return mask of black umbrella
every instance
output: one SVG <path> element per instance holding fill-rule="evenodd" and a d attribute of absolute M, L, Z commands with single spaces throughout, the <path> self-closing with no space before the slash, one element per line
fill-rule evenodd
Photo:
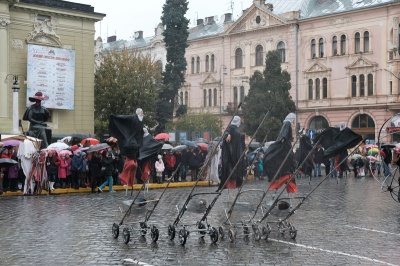
<path fill-rule="evenodd" d="M 357 134 L 350 129 L 346 128 L 339 132 L 339 133 L 333 140 L 334 144 L 324 151 L 324 157 L 327 158 L 333 157 L 338 154 L 339 154 L 348 149 L 352 148 L 358 144 L 362 140 L 362 136 Z"/>
<path fill-rule="evenodd" d="M 99 151 L 104 149 L 108 149 L 106 148 L 111 147 L 106 143 L 102 143 L 92 146 L 91 145 L 87 151 L 88 152 L 92 152 Z"/>
<path fill-rule="evenodd" d="M 382 144 L 381 147 L 394 148 L 397 146 L 394 144 Z"/>
<path fill-rule="evenodd" d="M 18 163 L 18 162 L 9 158 L 1 158 L 0 161 L 0 167 L 4 167 L 13 165 Z"/>
<path fill-rule="evenodd" d="M 316 135 L 314 139 L 313 140 L 314 144 L 318 142 L 321 137 L 322 139 L 320 143 L 320 144 L 324 149 L 328 149 L 330 147 L 334 144 L 334 138 L 340 133 L 340 129 L 335 127 L 329 127 L 320 133 Z"/>

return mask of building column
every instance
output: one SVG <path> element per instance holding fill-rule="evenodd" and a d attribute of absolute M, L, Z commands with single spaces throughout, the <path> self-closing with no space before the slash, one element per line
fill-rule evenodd
<path fill-rule="evenodd" d="M 6 80 L 8 69 L 8 35 L 7 31 L 10 21 L 8 18 L 0 17 L 0 96 L 1 94 L 0 101 L 0 117 L 8 117 L 8 99 L 9 91 L 8 84 L 4 83 L 5 78 Z"/>

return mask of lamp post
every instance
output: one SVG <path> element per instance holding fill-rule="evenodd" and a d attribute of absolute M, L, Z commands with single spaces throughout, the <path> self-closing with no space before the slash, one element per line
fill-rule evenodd
<path fill-rule="evenodd" d="M 18 97 L 18 93 L 20 89 L 20 87 L 18 81 L 18 75 L 13 75 L 13 83 L 12 87 L 13 93 L 13 122 L 12 133 L 15 134 L 19 134 L 19 112 Z"/>
<path fill-rule="evenodd" d="M 221 65 L 220 68 L 220 85 L 219 83 L 220 89 L 219 88 L 220 94 L 220 131 L 222 135 L 222 84 L 223 86 L 222 79 L 222 70 L 223 68 L 224 72 L 223 74 L 226 75 L 226 67 L 225 65 Z"/>

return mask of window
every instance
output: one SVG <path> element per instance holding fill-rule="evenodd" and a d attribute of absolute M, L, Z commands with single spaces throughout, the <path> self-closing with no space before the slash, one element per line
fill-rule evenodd
<path fill-rule="evenodd" d="M 213 53 L 211 56 L 211 72 L 214 72 L 215 70 L 215 57 Z"/>
<path fill-rule="evenodd" d="M 236 106 L 238 103 L 238 92 L 237 87 L 235 87 L 233 88 L 234 96 L 234 105 Z"/>
<path fill-rule="evenodd" d="M 180 104 L 183 105 L 183 92 L 180 92 Z"/>
<path fill-rule="evenodd" d="M 218 98 L 217 94 L 217 90 L 218 89 L 214 88 L 214 106 L 217 106 L 217 96 Z"/>
<path fill-rule="evenodd" d="M 317 130 L 321 130 L 329 128 L 329 124 L 327 120 L 322 116 L 316 116 L 311 120 L 309 128 L 312 129 Z"/>
<path fill-rule="evenodd" d="M 279 51 L 280 55 L 281 63 L 287 62 L 286 61 L 286 57 L 285 53 L 286 55 L 285 48 L 285 43 L 282 41 L 280 41 L 277 46 L 277 50 Z"/>
<path fill-rule="evenodd" d="M 360 75 L 359 79 L 360 78 L 359 84 L 360 86 L 360 92 L 359 96 L 365 96 L 365 77 L 364 75 Z"/>
<path fill-rule="evenodd" d="M 185 95 L 185 105 L 188 105 L 188 93 L 186 90 Z"/>
<path fill-rule="evenodd" d="M 357 95 L 357 78 L 354 74 L 352 77 L 352 84 L 351 86 L 352 92 L 351 96 L 354 97 L 358 96 Z"/>
<path fill-rule="evenodd" d="M 260 45 L 259 44 L 256 48 L 256 63 L 255 61 L 256 66 L 259 66 L 263 65 L 263 47 Z"/>
<path fill-rule="evenodd" d="M 309 84 L 308 96 L 309 100 L 312 100 L 313 98 L 313 80 L 311 79 L 309 79 L 308 86 Z"/>
<path fill-rule="evenodd" d="M 195 65 L 195 61 L 194 57 L 192 57 L 191 62 L 191 74 L 194 74 Z"/>
<path fill-rule="evenodd" d="M 211 108 L 212 104 L 212 91 L 210 88 L 208 91 L 208 106 L 210 106 Z"/>
<path fill-rule="evenodd" d="M 241 86 L 240 89 L 240 102 L 243 102 L 244 101 L 245 93 L 244 86 Z"/>
<path fill-rule="evenodd" d="M 332 55 L 334 56 L 338 55 L 338 47 L 337 40 L 337 36 L 334 36 L 332 39 Z"/>
<path fill-rule="evenodd" d="M 200 57 L 197 57 L 196 68 L 196 73 L 200 73 Z"/>
<path fill-rule="evenodd" d="M 327 82 L 327 78 L 323 78 L 323 99 L 327 99 L 328 93 Z"/>
<path fill-rule="evenodd" d="M 315 39 L 312 39 L 311 42 L 311 58 L 314 58 L 312 59 L 316 58 L 316 43 Z"/>
<path fill-rule="evenodd" d="M 340 43 L 341 47 L 341 55 L 345 55 L 346 53 L 346 37 L 345 35 L 341 35 L 341 40 L 340 38 L 341 45 Z"/>
<path fill-rule="evenodd" d="M 322 58 L 324 57 L 324 42 L 323 38 L 320 38 L 319 41 L 319 57 Z"/>
<path fill-rule="evenodd" d="M 368 53 L 369 51 L 369 32 L 367 31 L 365 32 L 364 33 L 364 53 Z"/>
<path fill-rule="evenodd" d="M 239 48 L 237 50 L 236 48 L 235 55 L 235 68 L 242 68 L 243 66 L 243 55 L 242 50 L 243 49 Z"/>
<path fill-rule="evenodd" d="M 368 74 L 367 79 L 368 79 L 367 83 L 368 81 L 368 96 L 372 96 L 373 94 L 373 76 L 372 74 Z"/>
<path fill-rule="evenodd" d="M 206 64 L 205 69 L 206 67 L 205 71 L 208 72 L 209 72 L 209 55 L 206 55 L 205 64 Z"/>
<path fill-rule="evenodd" d="M 48 15 L 38 14 L 36 18 L 38 22 L 39 21 L 51 21 L 51 16 Z"/>
<path fill-rule="evenodd" d="M 360 34 L 358 31 L 355 35 L 355 52 L 356 54 L 361 52 L 360 47 Z"/>
<path fill-rule="evenodd" d="M 357 116 L 354 120 L 352 124 L 352 128 L 371 128 L 375 129 L 375 124 L 373 120 L 370 116 L 365 114 L 360 114 L 362 115 Z"/>
<path fill-rule="evenodd" d="M 203 97 L 204 107 L 208 106 L 207 105 L 207 90 L 203 90 Z"/>
<path fill-rule="evenodd" d="M 318 77 L 316 80 L 316 99 L 320 99 L 320 80 Z"/>

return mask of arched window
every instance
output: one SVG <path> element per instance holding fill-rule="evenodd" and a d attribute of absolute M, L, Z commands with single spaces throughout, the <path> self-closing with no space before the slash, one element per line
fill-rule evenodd
<path fill-rule="evenodd" d="M 313 80 L 311 79 L 309 79 L 308 84 L 309 85 L 308 96 L 309 100 L 312 100 L 313 98 Z"/>
<path fill-rule="evenodd" d="M 194 74 L 195 68 L 195 59 L 193 56 L 191 59 L 191 74 Z"/>
<path fill-rule="evenodd" d="M 360 51 L 360 34 L 358 31 L 355 35 L 355 53 L 360 53 L 361 49 Z"/>
<path fill-rule="evenodd" d="M 208 91 L 208 106 L 210 106 L 211 108 L 212 104 L 212 91 L 210 88 Z"/>
<path fill-rule="evenodd" d="M 242 50 L 243 49 L 239 48 L 237 50 L 236 48 L 235 55 L 235 68 L 242 68 L 243 66 L 243 55 Z"/>
<path fill-rule="evenodd" d="M 340 38 L 341 45 L 340 43 L 341 47 L 341 55 L 345 55 L 346 53 L 346 37 L 345 35 L 341 35 L 341 40 Z"/>
<path fill-rule="evenodd" d="M 356 97 L 357 95 L 357 78 L 354 74 L 352 77 L 351 94 L 352 97 Z"/>
<path fill-rule="evenodd" d="M 257 45 L 256 50 L 256 60 L 255 64 L 256 66 L 260 66 L 263 65 L 263 47 L 261 45 Z"/>
<path fill-rule="evenodd" d="M 332 39 L 332 55 L 334 56 L 338 55 L 338 47 L 337 40 L 337 36 L 334 36 Z"/>
<path fill-rule="evenodd" d="M 188 93 L 186 90 L 185 95 L 185 105 L 189 106 L 188 105 Z"/>
<path fill-rule="evenodd" d="M 286 62 L 286 58 L 285 43 L 282 41 L 280 41 L 277 46 L 277 50 L 279 51 L 281 63 L 282 63 Z"/>
<path fill-rule="evenodd" d="M 200 57 L 197 57 L 196 68 L 196 73 L 200 73 Z"/>
<path fill-rule="evenodd" d="M 362 115 L 359 115 L 353 120 L 351 129 L 356 133 L 362 135 L 363 139 L 375 140 L 375 124 L 373 120 L 369 115 L 365 114 L 360 114 Z"/>
<path fill-rule="evenodd" d="M 373 76 L 372 74 L 368 74 L 367 79 L 368 77 L 368 96 L 372 96 L 373 94 Z"/>
<path fill-rule="evenodd" d="M 329 128 L 329 124 L 327 120 L 322 116 L 315 116 L 310 122 L 309 128 L 312 129 L 316 130 L 321 131 L 324 129 L 325 129 Z"/>
<path fill-rule="evenodd" d="M 180 92 L 180 102 L 182 106 L 183 104 L 183 92 Z"/>
<path fill-rule="evenodd" d="M 320 99 L 320 80 L 318 77 L 316 80 L 316 99 Z"/>
<path fill-rule="evenodd" d="M 237 87 L 235 87 L 233 88 L 234 100 L 234 105 L 236 106 L 238 103 L 238 91 Z"/>
<path fill-rule="evenodd" d="M 206 55 L 205 64 L 207 65 L 205 66 L 206 70 L 204 71 L 209 72 L 209 55 Z"/>
<path fill-rule="evenodd" d="M 360 90 L 359 95 L 360 97 L 365 96 L 365 77 L 364 75 L 360 75 L 359 77 L 360 81 L 359 79 Z"/>
<path fill-rule="evenodd" d="M 203 91 L 203 97 L 204 107 L 208 106 L 207 105 L 207 91 L 205 88 Z"/>
<path fill-rule="evenodd" d="M 217 96 L 218 98 L 217 94 L 217 90 L 218 89 L 214 88 L 214 106 L 217 106 Z"/>
<path fill-rule="evenodd" d="M 245 91 L 244 86 L 241 86 L 240 89 L 240 102 L 243 102 L 245 97 Z"/>
<path fill-rule="evenodd" d="M 328 93 L 327 82 L 327 78 L 323 78 L 323 99 L 327 99 Z"/>
<path fill-rule="evenodd" d="M 321 38 L 319 40 L 319 57 L 322 58 L 324 57 L 324 40 L 325 39 Z"/>
<path fill-rule="evenodd" d="M 369 32 L 367 31 L 365 32 L 364 33 L 364 53 L 368 53 L 369 51 Z"/>
<path fill-rule="evenodd" d="M 312 39 L 311 42 L 311 58 L 314 58 L 312 59 L 316 58 L 316 43 L 315 39 Z"/>
<path fill-rule="evenodd" d="M 215 70 L 215 57 L 213 53 L 211 56 L 211 72 L 214 72 Z"/>

